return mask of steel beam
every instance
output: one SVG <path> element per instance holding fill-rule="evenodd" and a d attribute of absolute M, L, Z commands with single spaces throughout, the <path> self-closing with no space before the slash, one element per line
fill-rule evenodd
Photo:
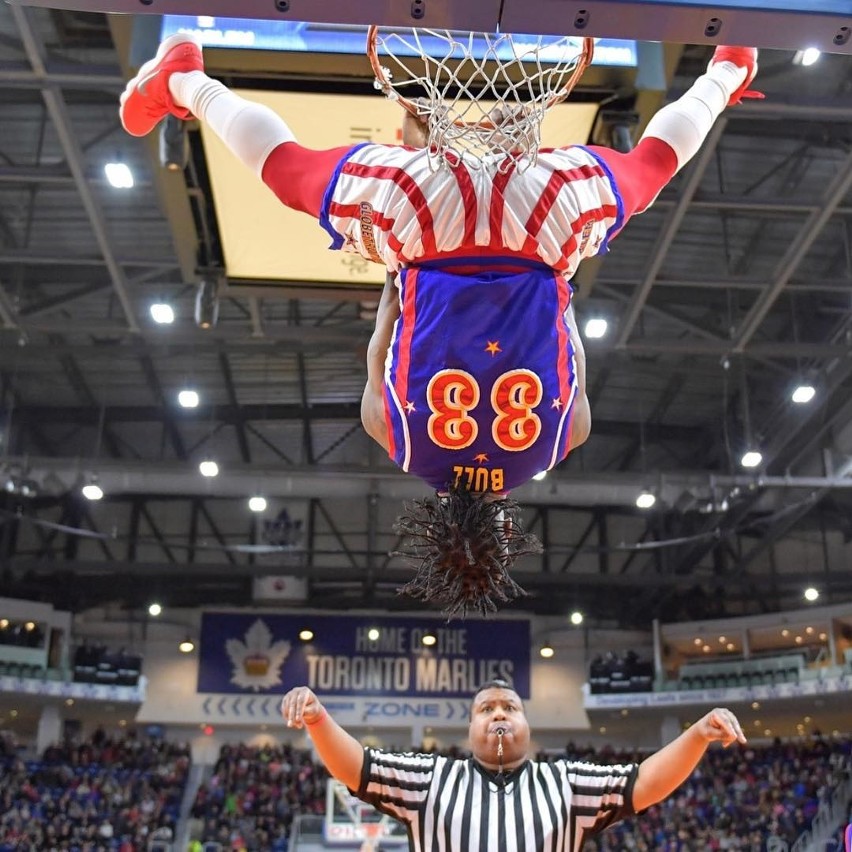
<path fill-rule="evenodd" d="M 373 482 L 377 497 L 388 500 L 417 499 L 430 490 L 415 477 L 403 474 L 388 463 L 386 467 L 337 466 L 269 466 L 223 465 L 222 475 L 211 481 L 199 476 L 196 467 L 188 463 L 98 459 L 85 461 L 86 472 L 97 477 L 107 496 L 146 494 L 185 496 L 197 495 L 212 498 L 242 498 L 259 490 L 267 496 L 284 495 L 294 498 L 365 499 Z M 558 471 L 541 482 L 530 481 L 513 492 L 523 505 L 628 506 L 634 511 L 636 495 L 647 485 L 647 475 L 640 472 L 600 473 Z M 656 475 L 655 488 L 661 505 L 675 506 L 686 491 L 697 501 L 711 502 L 718 494 L 737 488 L 746 495 L 769 490 L 785 492 L 808 491 L 823 488 L 847 492 L 852 488 L 852 476 L 808 476 L 716 475 L 701 471 L 682 471 Z M 6 464 L 27 469 L 36 481 L 51 474 L 51 480 L 70 489 L 79 480 L 81 465 L 79 458 L 12 457 L 6 458 Z"/>
<path fill-rule="evenodd" d="M 127 82 L 115 68 L 96 65 L 65 65 L 45 60 L 43 73 L 37 73 L 29 64 L 11 61 L 1 61 L 0 66 L 0 87 L 8 89 L 40 89 L 46 85 L 69 89 L 106 91 L 120 93 Z"/>
<path fill-rule="evenodd" d="M 0 257 L 0 265 L 28 265 L 39 266 L 44 265 L 51 266 L 98 267 L 106 265 L 106 261 L 103 257 L 93 256 L 76 256 L 65 253 L 52 254 L 44 251 L 10 250 L 4 250 Z M 159 269 L 166 271 L 177 270 L 179 265 L 174 261 L 148 257 L 114 257 L 115 262 L 122 266 L 142 268 Z"/>
<path fill-rule="evenodd" d="M 811 247 L 852 186 L 852 152 L 847 157 L 827 191 L 818 210 L 814 211 L 777 265 L 776 270 L 771 287 L 758 299 L 749 311 L 739 328 L 733 344 L 733 350 L 738 353 L 744 350 L 798 267 L 806 257 Z"/>
<path fill-rule="evenodd" d="M 108 270 L 117 297 L 126 318 L 129 329 L 134 332 L 139 330 L 123 269 L 117 261 L 109 237 L 105 218 L 97 199 L 88 183 L 82 151 L 74 132 L 66 104 L 59 90 L 46 84 L 41 94 L 58 136 L 69 168 L 74 178 L 77 188 Z M 44 55 L 44 47 L 29 18 L 28 10 L 12 4 L 10 9 L 20 34 L 27 58 L 36 74 L 43 77 L 48 73 Z"/>
<path fill-rule="evenodd" d="M 528 591 L 550 594 L 558 590 L 581 589 L 643 590 L 651 588 L 667 591 L 672 589 L 687 590 L 699 583 L 713 579 L 710 575 L 695 574 L 680 576 L 642 573 L 624 574 L 572 573 L 568 582 L 563 574 L 527 571 L 518 571 L 514 576 Z M 150 578 L 156 576 L 175 577 L 175 565 L 171 563 L 105 560 L 101 561 L 77 561 L 73 563 L 75 574 L 81 578 L 108 576 Z M 316 566 L 288 565 L 287 575 L 307 578 L 314 582 L 338 582 L 363 584 L 364 566 L 356 562 L 346 566 L 322 566 L 323 555 L 315 556 Z M 13 557 L 10 564 L 13 571 L 43 578 L 68 571 L 69 564 Z M 235 575 L 234 565 L 227 562 L 197 563 L 180 563 L 180 574 L 185 577 L 227 578 Z M 778 573 L 779 587 L 799 591 L 809 584 L 826 587 L 826 571 L 802 571 L 793 573 Z M 397 563 L 383 571 L 382 582 L 397 586 L 411 578 L 412 568 Z M 748 593 L 756 578 L 747 574 L 733 574 L 724 578 L 728 589 L 744 588 Z M 852 573 L 837 571 L 829 576 L 828 583 L 833 588 L 852 591 Z M 250 565 L 247 561 L 239 566 L 240 578 L 269 574 L 269 565 Z"/>
<path fill-rule="evenodd" d="M 663 229 L 652 251 L 652 260 L 644 275 L 641 283 L 634 293 L 624 317 L 621 321 L 617 345 L 622 347 L 626 345 L 638 320 L 656 278 L 665 260 L 666 254 L 674 241 L 675 236 L 689 208 L 690 203 L 697 190 L 706 169 L 714 156 L 716 148 L 727 124 L 727 117 L 723 115 L 717 119 L 698 154 L 690 164 L 686 179 L 679 189 L 677 202 L 669 212 Z"/>

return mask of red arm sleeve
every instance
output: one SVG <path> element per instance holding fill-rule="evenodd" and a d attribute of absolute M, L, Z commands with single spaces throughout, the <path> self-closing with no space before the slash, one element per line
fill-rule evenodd
<path fill-rule="evenodd" d="M 315 150 L 304 147 L 295 142 L 286 142 L 277 146 L 266 159 L 262 171 L 262 179 L 284 205 L 290 208 L 319 218 L 323 196 L 337 166 L 343 157 L 352 149 L 352 145 L 326 150 Z"/>
<path fill-rule="evenodd" d="M 652 136 L 641 140 L 631 152 L 625 154 L 617 152 L 609 148 L 597 146 L 588 146 L 589 150 L 605 162 L 612 175 L 624 206 L 624 223 L 634 214 L 642 212 L 650 206 L 660 192 L 677 172 L 677 160 L 674 150 L 665 142 Z"/>

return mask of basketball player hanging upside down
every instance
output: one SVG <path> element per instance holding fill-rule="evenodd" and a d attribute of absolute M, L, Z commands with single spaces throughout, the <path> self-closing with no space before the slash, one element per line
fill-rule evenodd
<path fill-rule="evenodd" d="M 507 573 L 518 556 L 541 548 L 518 524 L 519 508 L 506 495 L 538 473 L 554 466 L 590 435 L 590 412 L 585 390 L 585 357 L 573 313 L 569 281 L 582 259 L 604 252 L 632 216 L 645 210 L 680 168 L 696 153 L 722 110 L 745 96 L 758 68 L 756 49 L 719 46 L 706 71 L 683 97 L 659 110 L 631 153 L 589 145 L 543 150 L 522 171 L 496 153 L 477 168 L 449 155 L 441 169 L 431 165 L 418 122 L 406 114 L 403 145 L 365 144 L 314 151 L 299 145 L 285 121 L 266 107 L 244 100 L 204 74 L 201 48 L 189 34 L 169 37 L 128 85 L 121 99 L 121 119 L 129 134 L 144 136 L 168 113 L 205 122 L 287 207 L 315 216 L 330 235 L 333 249 L 355 252 L 389 270 L 368 355 L 368 379 L 361 406 L 364 427 L 402 469 L 419 476 L 438 492 L 438 499 L 418 501 L 398 521 L 398 530 L 407 537 L 418 572 L 405 591 L 444 606 L 449 613 L 474 609 L 485 612 L 523 592 Z"/>

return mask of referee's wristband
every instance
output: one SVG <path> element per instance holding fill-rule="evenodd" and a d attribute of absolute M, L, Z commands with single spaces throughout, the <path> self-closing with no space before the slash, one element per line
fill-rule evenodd
<path fill-rule="evenodd" d="M 305 725 L 311 727 L 316 725 L 323 721 L 327 717 L 327 712 L 323 706 L 319 716 L 311 721 L 304 720 Z"/>

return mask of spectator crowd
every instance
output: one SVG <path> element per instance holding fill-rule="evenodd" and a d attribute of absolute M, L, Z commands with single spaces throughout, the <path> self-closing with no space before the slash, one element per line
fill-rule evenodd
<path fill-rule="evenodd" d="M 771 744 L 710 750 L 694 773 L 675 794 L 635 818 L 624 821 L 587 843 L 584 852 L 612 852 L 626 850 L 665 852 L 704 852 L 708 850 L 747 850 L 751 852 L 771 852 L 789 848 L 809 826 L 819 806 L 846 775 L 852 755 L 852 742 L 849 738 L 828 740 L 816 734 L 807 740 L 785 742 L 777 739 Z M 635 756 L 601 752 L 586 758 L 603 763 L 622 762 Z"/>
<path fill-rule="evenodd" d="M 288 745 L 272 746 L 252 746 L 241 744 L 223 746 L 211 778 L 198 789 L 191 812 L 194 822 L 191 832 L 202 843 L 217 842 L 226 850 L 265 850 L 269 852 L 284 852 L 292 822 L 300 814 L 322 815 L 325 810 L 326 783 L 328 775 L 323 767 L 313 761 L 309 753 L 292 748 Z"/>
<path fill-rule="evenodd" d="M 142 852 L 155 838 L 170 842 L 174 837 L 190 763 L 188 746 L 170 744 L 162 740 L 139 739 L 132 733 L 121 739 L 112 739 L 99 730 L 87 742 L 49 747 L 39 760 L 25 760 L 13 752 L 5 754 L 0 779 L 0 852 Z"/>
<path fill-rule="evenodd" d="M 0 852 L 147 852 L 154 848 L 172 849 L 189 771 L 189 747 L 130 735 L 115 740 L 99 730 L 87 742 L 50 747 L 38 760 L 23 760 L 8 738 L 0 739 Z M 808 828 L 820 805 L 848 772 L 852 755 L 852 738 L 826 739 L 817 734 L 806 739 L 711 751 L 675 795 L 589 841 L 582 852 L 705 852 L 709 850 L 769 851 L 788 848 Z M 286 852 L 292 823 L 300 815 L 320 816 L 325 812 L 327 772 L 306 752 L 284 745 L 225 744 L 209 776 L 196 791 L 189 815 L 190 849 L 214 848 L 229 852 Z M 606 765 L 641 760 L 640 754 L 567 745 L 568 756 Z"/>

